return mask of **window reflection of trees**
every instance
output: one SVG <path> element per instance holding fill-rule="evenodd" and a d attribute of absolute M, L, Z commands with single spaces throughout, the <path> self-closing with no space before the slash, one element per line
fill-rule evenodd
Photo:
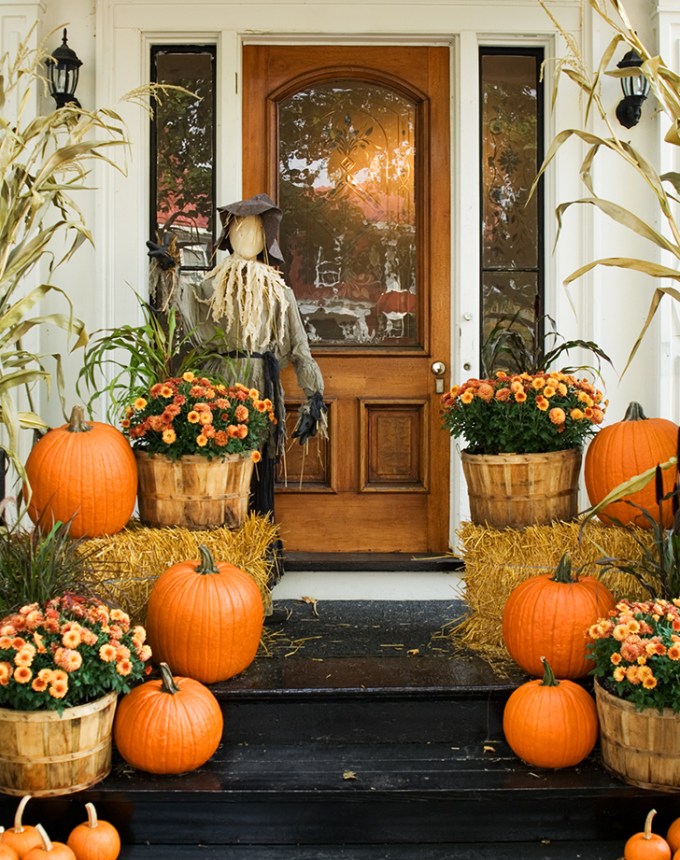
<path fill-rule="evenodd" d="M 284 213 L 281 238 L 286 265 L 285 276 L 295 290 L 311 342 L 321 343 L 364 344 L 416 343 L 416 250 L 414 174 L 415 108 L 410 100 L 386 88 L 360 83 L 336 82 L 314 86 L 292 95 L 279 105 L 279 201 Z"/>

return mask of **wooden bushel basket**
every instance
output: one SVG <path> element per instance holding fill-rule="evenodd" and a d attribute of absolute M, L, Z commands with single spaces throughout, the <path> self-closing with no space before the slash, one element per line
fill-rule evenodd
<path fill-rule="evenodd" d="M 563 451 L 531 454 L 506 454 L 490 455 L 461 453 L 462 463 L 467 485 L 472 522 L 497 528 L 520 528 L 531 525 L 544 525 L 554 521 L 569 521 L 576 516 L 578 509 L 578 487 L 582 456 L 580 449 L 568 449 Z"/>
<path fill-rule="evenodd" d="M 596 682 L 595 689 L 598 714 L 600 722 L 600 746 L 602 762 L 607 770 L 627 783 L 644 788 L 670 792 L 680 790 L 680 715 L 667 708 L 660 712 L 655 709 L 637 710 L 633 704 L 610 694 Z"/>
<path fill-rule="evenodd" d="M 140 521 L 145 525 L 154 527 L 175 526 L 197 529 L 225 526 L 236 529 L 243 524 L 248 512 L 250 485 L 254 463 L 249 455 L 232 454 L 220 459 L 209 460 L 199 455 L 188 455 L 173 461 L 162 455 L 154 455 L 135 450 L 138 467 L 138 505 Z"/>
<path fill-rule="evenodd" d="M 118 693 L 113 691 L 93 702 L 65 709 L 61 717 L 57 711 L 18 711 L 0 708 L 0 792 L 11 795 L 56 796 L 86 789 L 103 780 L 111 771 L 112 749 L 112 728 Z"/>

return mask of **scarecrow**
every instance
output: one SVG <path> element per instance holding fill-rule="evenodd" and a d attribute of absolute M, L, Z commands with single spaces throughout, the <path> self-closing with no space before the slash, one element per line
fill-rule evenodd
<path fill-rule="evenodd" d="M 307 337 L 294 294 L 275 266 L 283 262 L 277 238 L 282 212 L 265 193 L 218 208 L 222 229 L 216 248 L 230 253 L 199 285 L 186 284 L 175 292 L 174 302 L 195 340 L 216 345 L 214 357 L 204 370 L 220 374 L 230 383 L 238 381 L 255 388 L 273 403 L 276 421 L 265 444 L 252 486 L 252 509 L 261 514 L 274 514 L 274 482 L 277 459 L 283 455 L 286 438 L 284 395 L 280 380 L 280 369 L 291 363 L 306 399 L 292 435 L 302 444 L 318 433 L 327 436 L 326 406 L 323 401 L 323 380 L 318 365 L 311 355 Z M 156 251 L 165 260 L 164 249 L 150 247 L 150 256 Z"/>

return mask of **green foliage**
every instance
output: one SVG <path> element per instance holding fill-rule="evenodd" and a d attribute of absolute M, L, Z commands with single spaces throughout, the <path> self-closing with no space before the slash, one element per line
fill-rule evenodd
<path fill-rule="evenodd" d="M 609 356 L 594 342 L 577 339 L 567 341 L 557 332 L 555 322 L 549 315 L 544 315 L 543 320 L 529 326 L 519 310 L 514 316 L 501 318 L 496 322 L 484 341 L 481 351 L 482 375 L 489 377 L 501 370 L 512 373 L 527 373 L 532 374 L 552 369 L 561 357 L 568 355 L 571 350 L 581 349 L 593 354 L 597 360 L 597 374 L 599 375 L 600 359 L 611 363 Z M 560 371 L 567 374 L 595 370 L 591 366 L 561 366 Z M 545 334 L 541 334 L 541 328 L 550 328 Z"/>
<path fill-rule="evenodd" d="M 27 529 L 23 524 L 26 518 L 20 508 L 18 519 L 13 525 L 0 525 L 0 617 L 24 604 L 36 602 L 43 603 L 47 600 L 69 591 L 90 592 L 96 585 L 91 554 L 81 549 L 81 543 L 70 535 L 70 523 L 57 522 L 52 524 L 40 523 L 34 528 Z M 3 514 L 7 508 L 3 503 Z"/>
<path fill-rule="evenodd" d="M 649 160 L 626 141 L 619 138 L 609 119 L 608 112 L 601 98 L 601 81 L 604 74 L 618 78 L 635 73 L 639 70 L 607 70 L 619 48 L 635 49 L 643 61 L 640 70 L 649 82 L 651 91 L 671 123 L 665 141 L 673 145 L 680 145 L 680 77 L 669 69 L 661 57 L 652 55 L 641 41 L 622 3 L 618 0 L 588 0 L 589 5 L 615 34 L 602 54 L 596 71 L 588 69 L 574 36 L 565 30 L 550 10 L 548 0 L 538 0 L 566 41 L 567 55 L 557 60 L 557 70 L 578 87 L 585 99 L 585 123 L 594 110 L 607 129 L 605 136 L 574 128 L 561 131 L 552 141 L 532 190 L 564 144 L 573 139 L 587 146 L 586 154 L 581 165 L 580 176 L 586 188 L 587 196 L 560 204 L 556 210 L 559 234 L 565 212 L 572 206 L 591 206 L 637 235 L 646 238 L 668 262 L 664 263 L 623 256 L 599 258 L 580 267 L 565 279 L 565 285 L 570 283 L 597 267 L 612 267 L 640 272 L 676 284 L 680 282 L 680 227 L 673 209 L 680 187 L 678 173 L 659 174 Z M 594 172 L 599 156 L 616 158 L 642 182 L 656 205 L 661 229 L 645 221 L 623 206 L 598 194 L 594 187 Z M 680 290 L 662 282 L 655 289 L 643 327 L 630 352 L 624 373 L 635 355 L 664 295 L 680 302 Z M 560 75 L 556 75 L 553 104 L 560 84 Z"/>
<path fill-rule="evenodd" d="M 600 424 L 604 416 L 603 396 L 589 381 L 558 373 L 521 374 L 512 376 L 500 371 L 494 378 L 469 380 L 442 396 L 443 424 L 453 436 L 461 437 L 465 440 L 467 452 L 472 454 L 525 453 L 541 453 L 581 447 L 586 439 L 595 432 L 595 425 Z"/>
<path fill-rule="evenodd" d="M 212 341 L 199 346 L 192 345 L 192 332 L 184 334 L 179 330 L 175 308 L 169 308 L 165 320 L 154 312 L 147 302 L 136 294 L 143 320 L 140 325 L 125 325 L 111 329 L 104 329 L 94 332 L 84 353 L 83 364 L 76 385 L 79 395 L 86 390 L 90 393 L 86 406 L 91 415 L 95 402 L 104 395 L 108 396 L 107 418 L 113 423 L 119 419 L 124 407 L 140 396 L 146 396 L 154 384 L 173 376 L 179 376 L 193 368 L 202 367 L 214 354 Z M 103 380 L 106 375 L 111 379 L 105 386 Z"/>

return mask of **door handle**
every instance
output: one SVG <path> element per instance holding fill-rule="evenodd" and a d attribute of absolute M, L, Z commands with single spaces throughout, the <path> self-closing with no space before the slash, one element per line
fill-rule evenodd
<path fill-rule="evenodd" d="M 435 377 L 435 394 L 443 394 L 444 390 L 444 375 L 446 371 L 446 364 L 441 361 L 434 361 L 431 366 L 431 370 Z"/>

